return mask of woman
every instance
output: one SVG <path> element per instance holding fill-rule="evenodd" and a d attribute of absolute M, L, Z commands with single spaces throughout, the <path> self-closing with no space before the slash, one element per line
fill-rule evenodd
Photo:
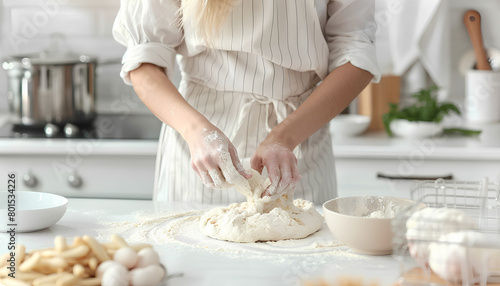
<path fill-rule="evenodd" d="M 336 195 L 335 170 L 328 122 L 348 105 L 370 81 L 378 81 L 380 77 L 375 59 L 373 13 L 375 1 L 357 0 L 168 0 L 145 1 L 123 0 L 112 31 L 115 39 L 126 47 L 121 75 L 127 83 L 132 85 L 143 102 L 163 123 L 157 162 L 154 199 L 160 200 L 208 203 L 229 203 L 245 199 L 230 186 L 250 177 L 242 166 L 240 159 L 249 159 L 250 167 L 260 172 L 266 169 L 272 184 L 264 194 L 281 194 L 295 190 L 295 195 L 320 204 Z M 178 91 L 172 83 L 176 54 L 182 75 L 182 79 Z"/>

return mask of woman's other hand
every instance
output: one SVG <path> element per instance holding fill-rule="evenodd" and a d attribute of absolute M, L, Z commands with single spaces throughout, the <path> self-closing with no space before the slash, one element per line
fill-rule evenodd
<path fill-rule="evenodd" d="M 239 183 L 243 180 L 251 178 L 251 175 L 246 173 L 238 157 L 236 149 L 224 133 L 214 126 L 208 128 L 204 128 L 196 136 L 192 136 L 187 140 L 188 142 L 191 154 L 191 163 L 192 167 L 202 180 L 205 185 L 209 188 L 227 188 Z"/>
<path fill-rule="evenodd" d="M 294 190 L 297 183 L 300 181 L 301 177 L 297 165 L 297 160 L 293 152 L 282 143 L 272 138 L 272 132 L 258 147 L 251 159 L 251 167 L 261 173 L 264 167 L 267 169 L 268 175 L 271 181 L 271 184 L 263 194 L 263 196 L 277 195 L 282 195 Z"/>

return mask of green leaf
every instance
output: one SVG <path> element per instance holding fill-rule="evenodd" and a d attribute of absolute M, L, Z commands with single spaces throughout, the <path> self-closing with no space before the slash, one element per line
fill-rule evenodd
<path fill-rule="evenodd" d="M 434 91 L 438 90 L 437 86 L 433 85 L 426 89 L 423 89 L 411 96 L 416 99 L 416 103 L 415 103 L 398 111 L 398 104 L 389 103 L 390 108 L 388 113 L 384 114 L 382 118 L 385 130 L 389 136 L 394 136 L 390 128 L 390 123 L 396 119 L 405 119 L 409 121 L 441 122 L 445 116 L 451 113 L 461 114 L 457 106 L 451 103 L 439 103 L 436 96 L 433 95 Z"/>
<path fill-rule="evenodd" d="M 473 136 L 478 135 L 483 131 L 479 130 L 476 130 L 460 128 L 447 128 L 443 130 L 444 135 L 445 134 L 458 134 L 468 136 Z"/>

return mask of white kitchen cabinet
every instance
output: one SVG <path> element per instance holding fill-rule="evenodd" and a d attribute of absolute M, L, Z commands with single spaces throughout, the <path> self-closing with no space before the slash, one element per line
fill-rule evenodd
<path fill-rule="evenodd" d="M 482 146 L 479 138 L 455 137 L 445 137 L 433 139 L 413 140 L 394 138 L 388 138 L 385 134 L 377 133 L 373 133 L 359 137 L 343 138 L 333 138 L 338 185 L 338 196 L 367 195 L 378 195 L 404 197 L 410 197 L 411 185 L 416 182 L 412 180 L 393 180 L 378 178 L 377 175 L 381 173 L 389 175 L 408 177 L 439 177 L 451 175 L 453 180 L 468 181 L 481 181 L 486 176 L 492 181 L 500 181 L 500 147 L 492 147 Z"/>
<path fill-rule="evenodd" d="M 53 193 L 69 197 L 104 198 L 152 199 L 157 145 L 157 140 L 104 140 L 90 146 L 87 141 L 74 139 L 66 140 L 36 139 L 29 140 L 19 139 L 5 139 L 0 141 L 0 174 L 17 173 L 17 191 L 33 191 Z M 92 147 L 85 150 L 82 146 Z"/>

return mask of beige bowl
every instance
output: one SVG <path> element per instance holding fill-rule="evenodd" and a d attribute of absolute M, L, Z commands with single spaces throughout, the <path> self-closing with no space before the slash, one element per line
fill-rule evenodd
<path fill-rule="evenodd" d="M 330 200 L 323 204 L 323 210 L 325 219 L 329 228 L 335 237 L 345 244 L 354 251 L 362 254 L 379 255 L 387 255 L 392 253 L 392 239 L 393 235 L 391 221 L 400 210 L 416 202 L 409 199 L 390 197 L 366 196 L 361 196 L 357 197 L 343 197 Z"/>

